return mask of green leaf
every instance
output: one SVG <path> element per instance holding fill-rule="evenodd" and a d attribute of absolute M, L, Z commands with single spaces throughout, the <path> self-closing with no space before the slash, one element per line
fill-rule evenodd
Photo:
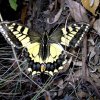
<path fill-rule="evenodd" d="M 10 5 L 12 9 L 16 11 L 17 9 L 17 5 L 18 7 L 17 2 L 17 0 L 9 0 Z"/>

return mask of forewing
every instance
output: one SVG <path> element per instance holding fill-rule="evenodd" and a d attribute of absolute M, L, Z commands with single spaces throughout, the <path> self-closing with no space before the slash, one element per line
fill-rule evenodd
<path fill-rule="evenodd" d="M 35 42 L 39 42 L 40 38 L 38 33 L 34 32 L 29 30 L 29 28 L 19 24 L 15 23 L 11 23 L 4 25 L 3 23 L 3 27 L 7 34 L 4 35 L 9 37 L 5 38 L 11 43 L 11 42 L 17 46 L 19 46 L 19 45 L 23 47 L 26 47 L 30 44 Z"/>
<path fill-rule="evenodd" d="M 77 23 L 73 24 L 67 26 L 69 27 L 64 28 L 66 27 L 59 28 L 58 26 L 58 29 L 53 32 L 50 36 L 50 42 L 57 43 L 58 43 L 64 46 L 71 47 L 77 47 L 84 36 L 84 34 L 88 32 L 89 30 L 89 26 L 90 28 L 89 24 L 84 24 L 86 23 L 82 24 Z"/>
<path fill-rule="evenodd" d="M 70 25 L 66 28 L 62 28 L 63 35 L 61 37 L 61 44 L 65 46 L 72 47 L 77 47 L 82 40 L 83 36 L 84 38 L 85 32 L 86 34 L 89 30 L 89 27 L 91 27 L 87 24 L 72 24 Z"/>

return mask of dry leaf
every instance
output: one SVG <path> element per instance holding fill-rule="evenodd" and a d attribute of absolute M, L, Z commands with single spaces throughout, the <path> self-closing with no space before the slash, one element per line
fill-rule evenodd
<path fill-rule="evenodd" d="M 75 98 L 70 95 L 65 94 L 67 95 L 62 99 L 65 100 L 74 100 Z"/>
<path fill-rule="evenodd" d="M 87 93 L 83 91 L 79 91 L 78 93 L 77 91 L 77 94 L 79 97 L 81 99 L 89 95 Z"/>
<path fill-rule="evenodd" d="M 93 47 L 95 44 L 94 40 L 92 39 L 94 38 L 89 38 L 88 41 Z M 90 47 L 89 46 L 89 48 L 90 48 Z"/>
<path fill-rule="evenodd" d="M 24 24 L 27 14 L 27 6 L 24 6 L 22 10 L 21 16 L 21 20 L 23 24 Z"/>
<path fill-rule="evenodd" d="M 64 93 L 63 89 L 59 89 L 58 92 L 58 96 L 59 96 L 63 95 L 63 91 Z"/>
<path fill-rule="evenodd" d="M 93 26 L 93 27 L 97 32 L 98 35 L 100 35 L 100 19 L 96 20 Z"/>
<path fill-rule="evenodd" d="M 94 15 L 96 16 L 96 13 L 95 13 L 100 1 L 98 0 L 93 0 L 95 1 L 91 0 L 81 0 L 83 6 Z"/>
<path fill-rule="evenodd" d="M 62 12 L 62 8 L 60 8 L 60 9 L 56 15 L 51 19 L 54 20 L 50 22 L 50 18 L 47 18 L 47 22 L 48 24 L 52 24 L 58 21 L 58 19 L 59 19 Z"/>
<path fill-rule="evenodd" d="M 52 100 L 50 94 L 50 92 L 46 91 L 45 94 L 45 100 Z"/>
<path fill-rule="evenodd" d="M 76 22 L 89 22 L 89 20 L 86 14 L 86 10 L 78 3 L 75 1 L 70 0 L 66 0 L 66 3 L 69 7 L 71 15 L 74 19 Z"/>
<path fill-rule="evenodd" d="M 80 69 L 78 70 L 74 73 L 74 77 L 75 81 L 81 76 L 82 76 L 82 70 Z"/>
<path fill-rule="evenodd" d="M 90 76 L 94 82 L 95 82 L 96 86 L 100 86 L 100 74 L 98 73 L 91 73 Z"/>
<path fill-rule="evenodd" d="M 89 60 L 89 62 L 90 64 L 95 66 L 95 67 L 100 65 L 100 56 L 99 58 L 100 52 L 100 47 L 99 49 L 100 44 L 98 42 L 98 45 L 94 46 L 96 47 L 91 49 L 94 49 L 90 51 Z"/>
<path fill-rule="evenodd" d="M 47 23 L 49 24 L 53 24 L 58 21 L 60 17 L 63 10 L 64 4 L 64 0 L 59 1 L 60 3 L 60 8 L 58 12 L 57 11 L 56 15 L 54 15 L 51 17 L 47 18 Z M 51 20 L 51 21 L 50 22 L 50 20 Z"/>
<path fill-rule="evenodd" d="M 63 83 L 64 83 L 63 80 L 59 80 L 58 85 L 57 86 L 61 89 L 63 89 L 64 88 Z"/>
<path fill-rule="evenodd" d="M 73 64 L 75 66 L 82 66 L 82 61 L 74 61 Z"/>

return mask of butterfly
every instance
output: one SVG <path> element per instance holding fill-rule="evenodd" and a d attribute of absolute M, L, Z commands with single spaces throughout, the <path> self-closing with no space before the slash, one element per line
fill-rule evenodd
<path fill-rule="evenodd" d="M 59 28 L 54 31 L 50 33 L 46 32 L 40 34 L 40 33 L 34 31 L 23 25 L 16 23 L 12 23 L 10 22 L 5 25 L 1 23 L 2 29 L 6 30 L 6 33 L 2 32 L 3 35 L 8 42 L 12 45 L 16 47 L 20 47 L 24 48 L 23 54 L 26 59 L 27 59 L 28 65 L 28 71 L 34 75 L 40 74 L 43 73 L 48 74 L 53 76 L 54 75 L 60 71 L 64 68 L 64 64 L 66 63 L 66 55 L 64 51 L 65 51 L 64 47 L 70 47 L 68 46 L 76 47 L 78 46 L 83 37 L 85 33 L 89 31 L 89 24 L 84 23 L 84 24 L 75 23 L 75 24 L 68 25 L 68 27 L 62 26 L 64 27 Z"/>

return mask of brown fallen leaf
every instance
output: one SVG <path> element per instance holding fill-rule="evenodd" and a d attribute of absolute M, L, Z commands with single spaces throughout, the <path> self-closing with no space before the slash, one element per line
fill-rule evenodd
<path fill-rule="evenodd" d="M 93 69 L 98 68 L 99 68 L 100 64 L 100 46 L 99 48 L 100 44 L 100 43 L 99 43 L 94 46 L 96 47 L 89 47 L 89 53 L 90 51 L 89 56 L 89 63 L 92 67 L 93 65 Z"/>
<path fill-rule="evenodd" d="M 91 72 L 90 76 L 94 82 L 95 82 L 96 86 L 100 86 L 100 74 L 98 73 L 93 73 Z"/>
<path fill-rule="evenodd" d="M 21 16 L 21 20 L 23 24 L 24 24 L 26 16 L 27 16 L 27 6 L 24 6 L 22 10 Z"/>
<path fill-rule="evenodd" d="M 64 87 L 63 85 L 64 81 L 63 80 L 59 80 L 58 85 L 57 86 L 61 89 L 65 88 Z"/>
<path fill-rule="evenodd" d="M 97 32 L 98 35 L 100 35 L 100 19 L 99 19 L 95 21 L 93 25 L 93 27 Z"/>
<path fill-rule="evenodd" d="M 77 91 L 77 94 L 80 99 L 81 100 L 85 97 L 89 96 L 87 95 L 89 94 L 83 91 L 79 91 L 78 93 Z"/>
<path fill-rule="evenodd" d="M 88 24 L 89 20 L 86 14 L 86 9 L 85 11 L 84 7 L 81 6 L 78 2 L 70 0 L 66 0 L 66 4 L 67 4 L 70 10 L 71 15 L 74 19 L 76 22 L 87 22 Z"/>
<path fill-rule="evenodd" d="M 46 91 L 45 96 L 45 100 L 52 100 L 50 96 L 50 92 Z"/>
<path fill-rule="evenodd" d="M 99 4 L 100 0 L 81 0 L 83 6 L 95 16 L 97 15 L 96 12 L 96 10 Z"/>
<path fill-rule="evenodd" d="M 74 60 L 73 65 L 78 66 L 82 66 L 82 61 L 75 61 Z"/>
<path fill-rule="evenodd" d="M 62 1 L 59 1 L 60 5 L 60 8 L 56 14 L 55 16 L 54 13 L 51 17 L 47 18 L 47 23 L 49 24 L 53 24 L 58 21 L 62 13 L 64 5 L 64 0 L 60 0 Z M 55 4 L 55 10 L 57 8 L 57 4 Z M 57 3 L 57 2 L 56 1 L 56 3 Z"/>
<path fill-rule="evenodd" d="M 51 22 L 50 23 L 50 18 L 47 18 L 47 22 L 48 24 L 52 24 L 58 21 L 58 19 L 59 19 L 62 12 L 62 8 L 61 7 L 57 14 L 53 17 Z"/>
<path fill-rule="evenodd" d="M 88 41 L 93 47 L 95 44 L 95 43 L 92 37 L 91 36 L 88 40 Z M 89 46 L 89 48 L 90 48 L 90 47 Z"/>

